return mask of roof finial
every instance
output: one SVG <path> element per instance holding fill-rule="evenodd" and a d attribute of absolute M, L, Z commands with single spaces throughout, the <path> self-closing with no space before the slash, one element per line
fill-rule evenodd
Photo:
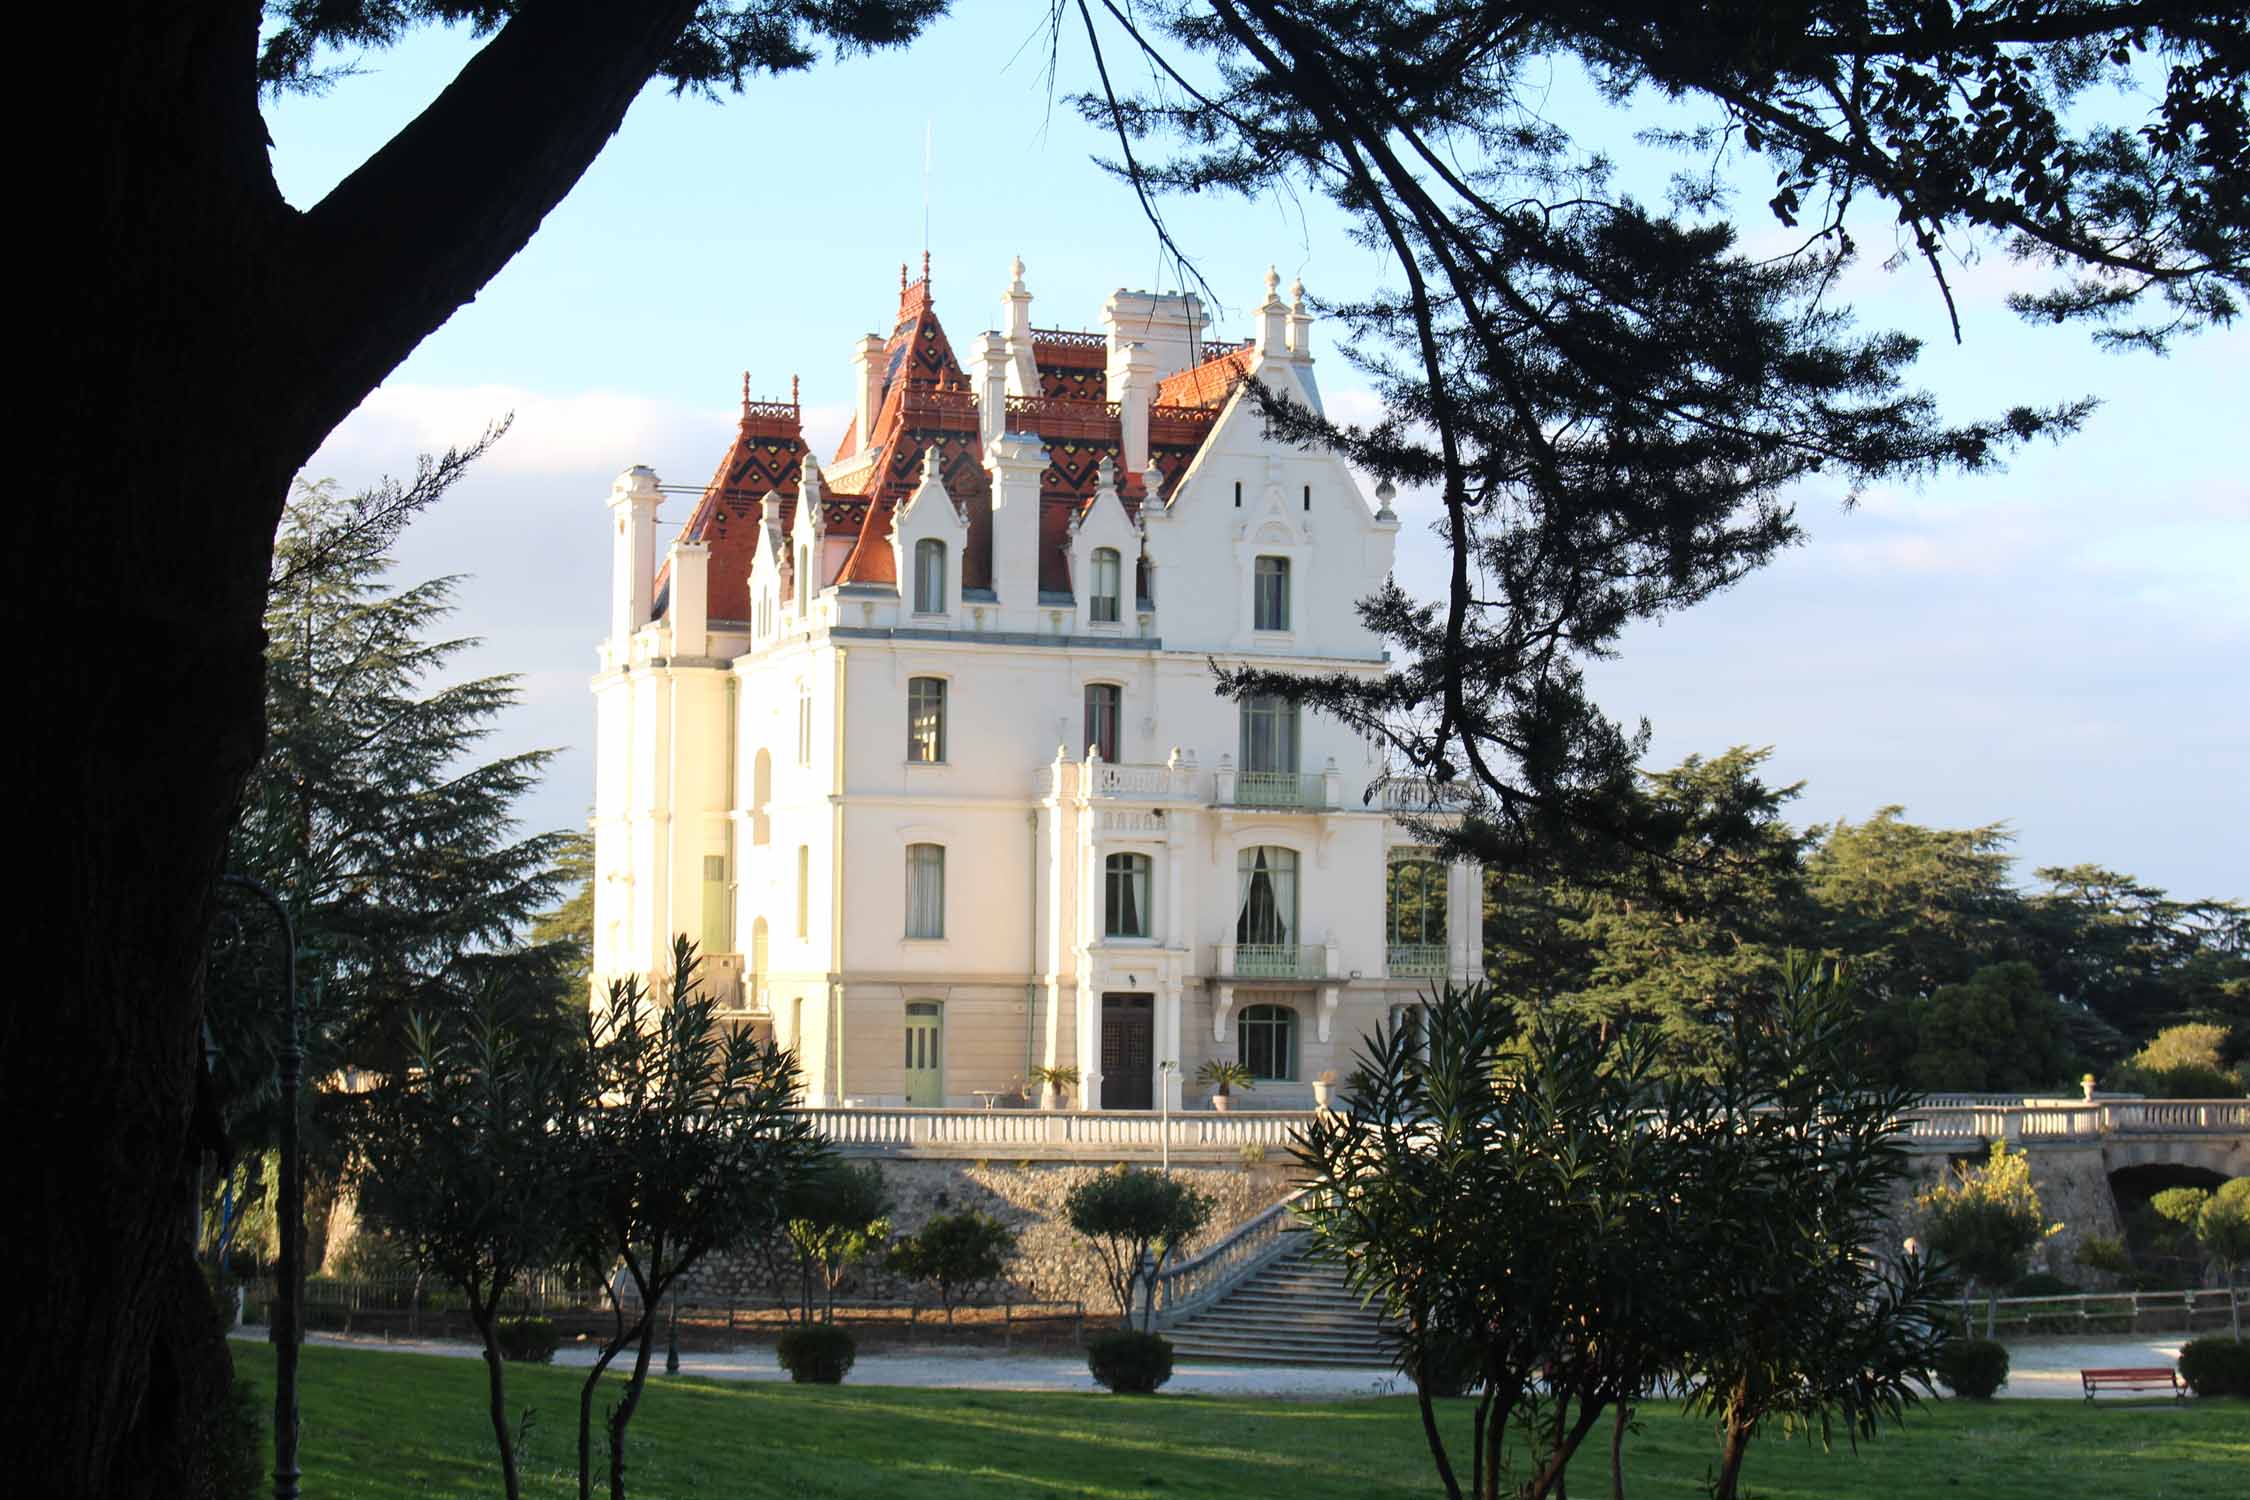
<path fill-rule="evenodd" d="M 908 288 L 908 263 L 902 261 L 900 271 L 900 289 L 902 293 Z"/>
<path fill-rule="evenodd" d="M 1300 276 L 1292 280 L 1290 291 L 1292 311 L 1301 315 L 1305 312 L 1304 299 L 1304 285 Z"/>
<path fill-rule="evenodd" d="M 1278 273 L 1274 266 L 1269 265 L 1269 269 L 1265 274 L 1264 283 L 1269 300 L 1275 300 L 1279 284 Z"/>
<path fill-rule="evenodd" d="M 930 253 L 926 247 L 922 254 L 922 279 L 926 287 L 930 280 Z"/>
<path fill-rule="evenodd" d="M 741 397 L 744 417 L 747 418 L 750 399 L 750 385 L 751 381 L 750 372 L 745 370 L 742 377 L 742 393 Z"/>
<path fill-rule="evenodd" d="M 793 407 L 799 405 L 799 377 L 793 373 L 791 384 L 791 403 Z"/>

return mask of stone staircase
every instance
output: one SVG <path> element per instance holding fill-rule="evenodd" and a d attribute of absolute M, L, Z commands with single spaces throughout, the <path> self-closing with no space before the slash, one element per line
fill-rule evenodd
<path fill-rule="evenodd" d="M 1362 1306 L 1347 1287 L 1341 1267 L 1307 1258 L 1310 1236 L 1294 1230 L 1285 1235 L 1285 1247 L 1237 1280 L 1213 1301 L 1185 1315 L 1162 1330 L 1180 1356 L 1198 1360 L 1226 1360 L 1287 1365 L 1328 1365 L 1388 1368 L 1391 1360 L 1376 1313 Z"/>

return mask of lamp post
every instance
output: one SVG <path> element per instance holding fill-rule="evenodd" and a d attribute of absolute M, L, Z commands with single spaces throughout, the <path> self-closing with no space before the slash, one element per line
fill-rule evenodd
<path fill-rule="evenodd" d="M 220 881 L 249 891 L 271 910 L 282 929 L 286 949 L 284 976 L 284 1027 L 279 1054 L 279 1079 L 282 1110 L 279 1135 L 279 1193 L 280 1283 L 269 1317 L 269 1336 L 276 1349 L 276 1385 L 274 1415 L 274 1500 L 297 1500 L 300 1494 L 298 1368 L 302 1332 L 303 1212 L 299 1128 L 299 1094 L 303 1059 L 296 973 L 297 948 L 294 924 L 285 906 L 269 887 L 244 875 L 225 873 Z"/>
<path fill-rule="evenodd" d="M 1170 1139 L 1169 1124 L 1169 1085 L 1171 1076 L 1178 1070 L 1178 1063 L 1174 1060 L 1159 1061 L 1160 1130 L 1161 1170 L 1168 1176 L 1170 1163 L 1169 1156 Z"/>

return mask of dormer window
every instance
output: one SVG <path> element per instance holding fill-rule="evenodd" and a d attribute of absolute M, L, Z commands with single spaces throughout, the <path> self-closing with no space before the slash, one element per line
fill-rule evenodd
<path fill-rule="evenodd" d="M 1092 553 L 1090 607 L 1090 620 L 1095 623 L 1118 623 L 1121 617 L 1121 560 L 1118 551 L 1110 548 L 1098 548 Z"/>
<path fill-rule="evenodd" d="M 1287 631 L 1290 627 L 1290 563 L 1287 557 L 1258 556 L 1255 563 L 1254 628 L 1263 631 Z"/>
<path fill-rule="evenodd" d="M 934 539 L 924 539 L 916 542 L 914 572 L 914 612 L 926 614 L 943 612 L 947 609 L 946 550 L 944 542 Z"/>

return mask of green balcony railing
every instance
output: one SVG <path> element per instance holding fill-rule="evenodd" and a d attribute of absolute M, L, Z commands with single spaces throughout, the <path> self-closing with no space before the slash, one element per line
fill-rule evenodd
<path fill-rule="evenodd" d="M 1234 947 L 1233 975 L 1245 978 L 1309 979 L 1324 977 L 1325 949 L 1318 946 L 1291 944 L 1239 944 Z"/>
<path fill-rule="evenodd" d="M 1443 944 L 1392 944 L 1387 948 L 1387 970 L 1391 977 L 1444 978 L 1448 970 L 1448 954 Z"/>
<path fill-rule="evenodd" d="M 1234 804 L 1244 806 L 1283 808 L 1316 809 L 1327 806 L 1324 776 L 1317 773 L 1245 771 L 1235 776 Z"/>

